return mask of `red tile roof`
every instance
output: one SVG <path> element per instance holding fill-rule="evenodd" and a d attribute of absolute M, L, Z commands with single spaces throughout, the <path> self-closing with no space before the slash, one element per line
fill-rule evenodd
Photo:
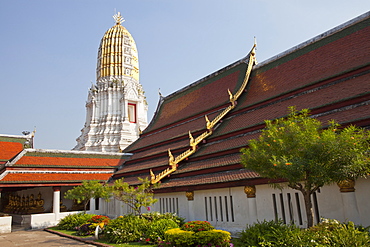
<path fill-rule="evenodd" d="M 5 175 L 3 179 L 0 180 L 0 184 L 19 183 L 40 183 L 63 182 L 81 182 L 84 180 L 92 180 L 107 181 L 113 173 L 77 173 L 79 172 L 73 173 L 56 173 L 34 172 L 29 173 L 25 172 L 26 173 L 9 173 Z"/>
<path fill-rule="evenodd" d="M 165 127 L 172 123 L 185 119 L 191 114 L 192 115 L 200 114 L 228 102 L 228 94 L 227 92 L 228 88 L 231 92 L 235 93 L 240 86 L 244 78 L 246 67 L 246 63 L 240 63 L 232 68 L 221 72 L 215 76 L 210 76 L 210 77 L 195 83 L 184 90 L 168 96 L 162 104 L 158 112 L 144 133 Z M 213 96 L 211 97 L 205 97 L 205 95 Z M 183 115 L 185 111 L 187 114 Z"/>
<path fill-rule="evenodd" d="M 70 166 L 77 167 L 109 167 L 109 168 L 118 166 L 122 164 L 124 160 L 116 159 L 108 159 L 86 158 L 78 158 L 56 157 L 44 157 L 24 156 L 17 161 L 14 165 L 17 166 L 31 166 L 54 167 L 72 167 Z"/>
<path fill-rule="evenodd" d="M 130 157 L 125 154 L 103 153 L 88 152 L 68 151 L 33 149 L 26 149 L 13 160 L 8 166 L 19 167 L 60 167 L 69 168 L 67 167 L 76 168 L 111 168 L 116 167 L 122 165 L 124 161 Z"/>
<path fill-rule="evenodd" d="M 257 173 L 243 169 L 233 171 L 217 173 L 209 173 L 205 175 L 195 176 L 191 176 L 183 178 L 170 179 L 165 181 L 161 183 L 160 188 L 161 189 L 176 187 L 187 187 L 197 185 L 212 184 L 230 182 L 234 181 L 238 181 L 248 179 L 255 179 L 260 177 Z"/>
<path fill-rule="evenodd" d="M 4 162 L 4 163 L 9 160 L 15 156 L 20 152 L 23 150 L 23 146 L 21 143 L 17 142 L 1 142 L 0 140 L 0 162 Z"/>
<path fill-rule="evenodd" d="M 31 149 L 25 149 L 5 165 L 0 175 L 0 182 L 4 187 L 15 186 L 30 186 L 36 183 L 40 186 L 46 186 L 57 183 L 78 183 L 84 180 L 92 180 L 107 181 L 113 174 L 115 169 L 128 159 L 129 155 L 118 153 L 105 153 L 91 152 L 69 151 L 53 150 Z"/>

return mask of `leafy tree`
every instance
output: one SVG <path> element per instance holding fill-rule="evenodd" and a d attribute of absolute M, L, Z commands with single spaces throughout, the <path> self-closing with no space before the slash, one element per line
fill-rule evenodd
<path fill-rule="evenodd" d="M 99 183 L 99 181 L 93 180 L 84 180 L 81 185 L 77 186 L 72 189 L 67 191 L 64 196 L 64 197 L 68 199 L 75 200 L 79 203 L 83 203 L 84 207 L 84 211 L 86 212 L 86 208 L 89 201 L 93 198 L 97 199 L 98 198 L 102 198 L 107 199 L 111 196 L 110 195 L 108 191 L 103 184 Z"/>
<path fill-rule="evenodd" d="M 290 112 L 287 118 L 282 118 L 273 121 L 265 120 L 266 126 L 259 138 L 249 142 L 249 148 L 242 149 L 242 163 L 244 167 L 259 173 L 263 177 L 269 178 L 273 180 L 279 179 L 283 179 L 288 183 L 273 183 L 270 185 L 281 189 L 286 185 L 293 189 L 298 190 L 302 193 L 304 198 L 307 217 L 307 223 L 308 227 L 313 226 L 313 210 L 312 206 L 311 195 L 321 187 L 325 185 L 350 179 L 354 180 L 360 177 L 365 177 L 370 172 L 369 131 L 353 126 L 339 129 L 340 125 L 331 120 L 328 127 L 323 128 L 322 123 L 316 119 L 310 117 L 308 108 L 299 112 L 293 107 L 289 107 Z"/>
<path fill-rule="evenodd" d="M 159 185 L 151 185 L 151 182 L 147 178 L 143 179 L 139 177 L 138 179 L 141 181 L 141 184 L 136 186 L 131 186 L 126 182 L 122 181 L 125 179 L 119 179 L 115 181 L 111 188 L 112 193 L 114 198 L 123 202 L 133 209 L 134 213 L 140 215 L 141 213 L 141 207 L 148 207 L 155 203 L 158 200 L 153 198 L 154 194 L 151 189 Z"/>

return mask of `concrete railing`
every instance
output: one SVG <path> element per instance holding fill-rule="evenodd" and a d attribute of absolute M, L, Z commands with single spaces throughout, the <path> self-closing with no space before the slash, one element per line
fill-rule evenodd
<path fill-rule="evenodd" d="M 10 233 L 11 232 L 12 224 L 12 216 L 1 216 L 0 219 L 0 234 L 6 233 Z"/>
<path fill-rule="evenodd" d="M 59 223 L 60 219 L 61 219 L 70 214 L 80 213 L 78 212 L 80 211 L 73 211 L 71 212 L 62 212 L 57 215 L 57 216 L 53 213 L 33 214 L 32 213 L 31 218 L 30 227 L 33 229 L 39 229 L 55 226 Z"/>

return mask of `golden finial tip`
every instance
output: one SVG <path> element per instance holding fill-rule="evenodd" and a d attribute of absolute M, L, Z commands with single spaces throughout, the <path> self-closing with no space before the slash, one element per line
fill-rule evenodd
<path fill-rule="evenodd" d="M 123 17 L 121 15 L 119 11 L 118 13 L 113 16 L 114 21 L 115 19 L 116 24 L 120 24 L 125 21 Z"/>

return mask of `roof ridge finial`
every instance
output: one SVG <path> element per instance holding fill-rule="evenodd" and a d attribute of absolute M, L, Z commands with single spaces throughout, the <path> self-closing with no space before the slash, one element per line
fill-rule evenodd
<path fill-rule="evenodd" d="M 119 11 L 118 13 L 113 16 L 114 21 L 115 20 L 117 25 L 120 24 L 125 21 L 123 17 L 121 15 Z"/>

